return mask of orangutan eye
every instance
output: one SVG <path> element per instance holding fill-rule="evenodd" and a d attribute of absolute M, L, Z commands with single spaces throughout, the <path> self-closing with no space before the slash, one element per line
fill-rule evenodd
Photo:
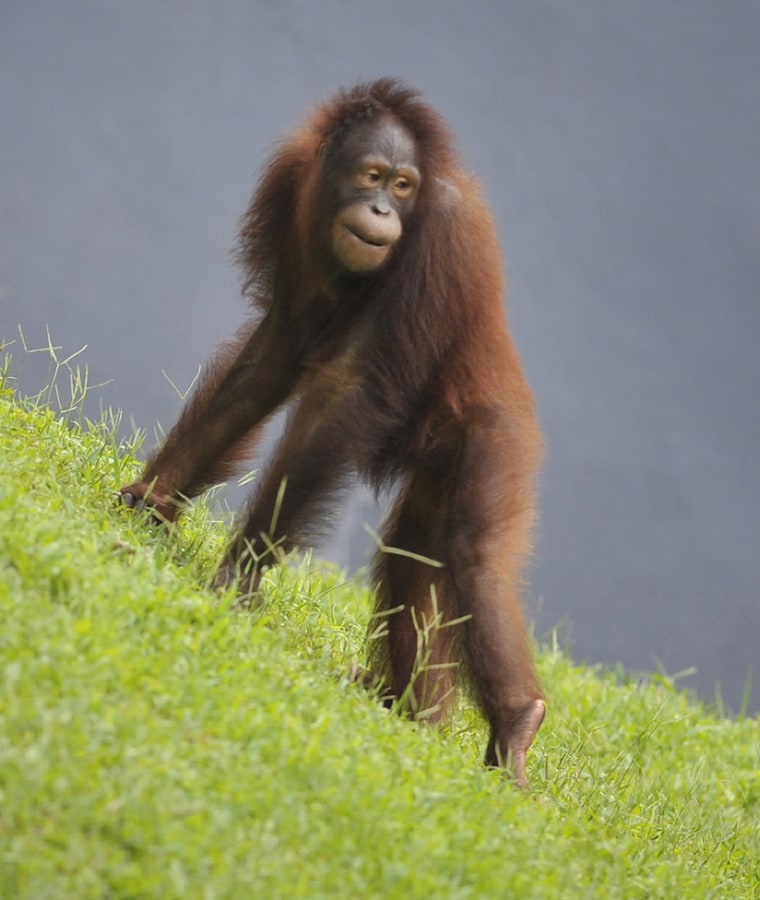
<path fill-rule="evenodd" d="M 380 172 L 376 169 L 369 169 L 362 173 L 360 177 L 360 181 L 364 186 L 373 187 L 381 180 Z"/>

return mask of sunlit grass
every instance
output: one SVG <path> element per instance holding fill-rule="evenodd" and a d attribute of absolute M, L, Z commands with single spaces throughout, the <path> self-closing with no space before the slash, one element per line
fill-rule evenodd
<path fill-rule="evenodd" d="M 198 503 L 174 530 L 151 526 L 143 517 L 116 509 L 112 492 L 135 475 L 134 441 L 120 446 L 109 423 L 91 423 L 13 398 L 6 377 L 0 405 L 0 898 L 412 898 L 752 898 L 760 895 L 760 725 L 756 719 L 724 719 L 709 713 L 660 675 L 646 681 L 573 664 L 556 645 L 539 649 L 539 666 L 548 690 L 549 712 L 528 761 L 532 790 L 524 795 L 480 763 L 485 741 L 484 725 L 473 708 L 463 703 L 452 722 L 439 732 L 396 718 L 348 682 L 347 667 L 361 657 L 369 604 L 366 589 L 310 561 L 269 572 L 261 605 L 244 614 L 234 609 L 233 597 L 205 589 L 223 547 L 224 531 Z"/>

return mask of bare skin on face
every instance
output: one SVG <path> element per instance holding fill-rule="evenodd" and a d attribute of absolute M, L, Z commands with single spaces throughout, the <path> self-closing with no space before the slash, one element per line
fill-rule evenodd
<path fill-rule="evenodd" d="M 342 206 L 333 224 L 332 249 L 339 262 L 350 272 L 367 273 L 379 268 L 386 262 L 403 233 L 403 223 L 412 211 L 420 181 L 414 142 L 406 129 L 393 119 L 381 118 L 363 132 L 349 138 L 343 146 L 341 156 L 342 168 L 338 190 Z"/>

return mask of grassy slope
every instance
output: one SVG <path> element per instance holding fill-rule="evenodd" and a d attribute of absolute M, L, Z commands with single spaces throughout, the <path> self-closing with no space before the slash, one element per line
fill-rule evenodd
<path fill-rule="evenodd" d="M 111 492 L 130 475 L 134 462 L 121 456 L 104 430 L 69 427 L 47 410 L 27 410 L 0 396 L 0 856 L 0 898 L 442 897 L 616 898 L 760 898 L 760 725 L 757 720 L 720 721 L 663 682 L 640 686 L 573 664 L 557 650 L 543 649 L 539 662 L 549 695 L 549 715 L 530 759 L 533 793 L 525 796 L 479 765 L 483 725 L 466 705 L 443 733 L 420 728 L 385 712 L 342 678 L 346 663 L 360 655 L 367 602 L 361 589 L 301 568 L 273 572 L 262 609 L 249 616 L 229 611 L 230 599 L 203 590 L 223 538 L 199 506 L 172 535 L 113 509 Z"/>

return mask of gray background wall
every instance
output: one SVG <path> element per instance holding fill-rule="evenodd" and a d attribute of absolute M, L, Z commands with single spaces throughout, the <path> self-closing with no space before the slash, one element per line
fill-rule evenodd
<path fill-rule="evenodd" d="M 364 0 L 72 1 L 0 0 L 0 337 L 13 337 L 20 322 L 31 346 L 45 343 L 45 324 L 68 353 L 86 343 L 91 381 L 113 380 L 96 395 L 147 430 L 173 422 L 179 401 L 160 370 L 184 387 L 218 339 L 230 332 L 244 314 L 227 254 L 257 171 L 276 138 L 298 121 L 307 106 L 355 78 L 394 74 L 419 86 L 454 126 L 469 166 L 482 175 L 504 239 L 510 278 L 509 317 L 538 399 L 549 445 L 537 556 L 526 604 L 540 637 L 559 623 L 575 657 L 673 673 L 694 665 L 699 673 L 683 680 L 711 697 L 718 681 L 729 704 L 737 708 L 760 633 L 760 355 L 760 5 L 756 1 L 492 0 L 369 3 Z M 364 494 L 326 552 L 354 563 L 364 541 L 359 522 L 374 513 Z M 20 374 L 31 385 L 35 360 L 29 359 Z M 760 686 L 755 684 L 752 708 L 760 706 Z"/>

